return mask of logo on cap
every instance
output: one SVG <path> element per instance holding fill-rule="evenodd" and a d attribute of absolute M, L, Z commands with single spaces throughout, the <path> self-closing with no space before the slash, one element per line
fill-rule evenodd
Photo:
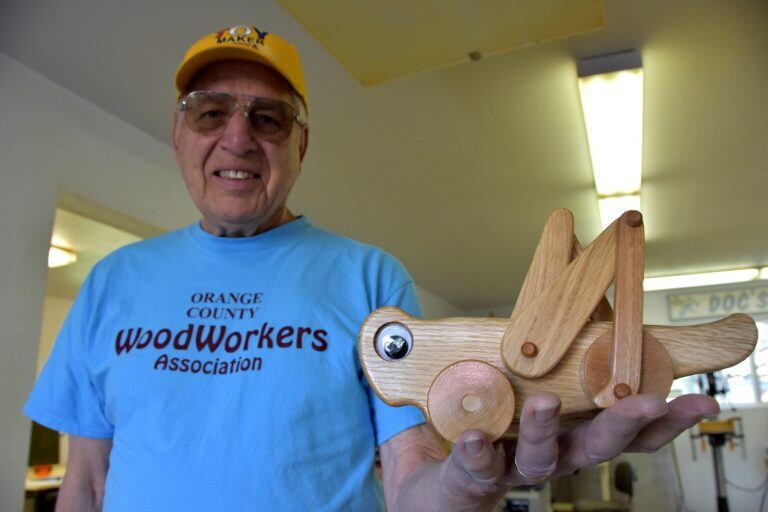
<path fill-rule="evenodd" d="M 260 31 L 255 26 L 238 25 L 225 28 L 216 33 L 216 39 L 218 44 L 225 44 L 229 43 L 244 44 L 255 48 L 259 45 L 264 45 L 264 40 L 269 33 L 266 31 Z"/>

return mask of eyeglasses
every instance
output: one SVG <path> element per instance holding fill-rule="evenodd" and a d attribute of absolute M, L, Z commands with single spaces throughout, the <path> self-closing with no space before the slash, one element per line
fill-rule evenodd
<path fill-rule="evenodd" d="M 296 109 L 290 104 L 283 101 L 267 98 L 243 95 L 231 95 L 223 92 L 207 91 L 193 91 L 182 98 L 179 103 L 180 110 L 184 113 L 185 122 L 191 130 L 201 134 L 211 134 L 223 131 L 238 108 L 242 108 L 251 128 L 256 136 L 266 141 L 277 142 L 284 140 L 290 135 L 294 122 L 303 125 L 307 122 L 300 119 Z M 238 103 L 238 98 L 244 98 L 246 103 Z"/>

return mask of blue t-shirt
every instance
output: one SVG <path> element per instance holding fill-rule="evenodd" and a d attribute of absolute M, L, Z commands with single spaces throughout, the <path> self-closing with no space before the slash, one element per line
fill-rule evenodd
<path fill-rule="evenodd" d="M 86 280 L 24 409 L 30 418 L 53 429 L 80 436 L 113 439 L 106 484 L 104 511 L 375 510 L 381 508 L 381 491 L 373 468 L 374 448 L 402 430 L 424 421 L 416 407 L 389 408 L 370 391 L 359 365 L 356 333 L 366 316 L 379 306 L 394 305 L 418 316 L 419 308 L 411 279 L 399 263 L 383 251 L 324 231 L 302 218 L 249 238 L 223 238 L 204 233 L 198 224 L 117 250 L 98 264 Z"/>

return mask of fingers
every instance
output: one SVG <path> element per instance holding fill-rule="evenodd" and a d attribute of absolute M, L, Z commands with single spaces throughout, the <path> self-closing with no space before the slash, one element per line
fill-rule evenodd
<path fill-rule="evenodd" d="M 465 502 L 482 502 L 495 503 L 508 488 L 502 480 L 505 473 L 505 463 L 503 450 L 497 450 L 482 431 L 476 430 L 471 430 L 463 433 L 459 436 L 448 459 L 443 463 L 440 476 L 442 483 L 441 487 L 444 491 L 446 503 L 452 503 L 459 510 L 458 504 Z"/>
<path fill-rule="evenodd" d="M 503 451 L 495 449 L 482 432 L 476 430 L 465 432 L 459 437 L 450 457 L 442 467 L 442 477 L 447 489 L 457 492 L 455 497 L 464 496 L 487 497 L 503 491 L 507 485 L 530 485 L 611 459 L 625 451 L 655 451 L 704 417 L 716 415 L 720 408 L 712 398 L 696 395 L 682 396 L 667 404 L 663 398 L 653 395 L 635 395 L 622 400 L 602 412 L 591 421 L 582 424 L 563 438 L 558 440 L 560 401 L 553 393 L 543 393 L 530 397 L 523 405 L 516 448 L 507 465 Z M 509 468 L 509 473 L 505 476 L 505 468 Z"/>
<path fill-rule="evenodd" d="M 557 395 L 550 393 L 542 393 L 531 397 L 525 402 L 521 412 L 520 429 L 510 474 L 507 480 L 511 485 L 529 485 L 542 482 L 550 477 L 556 469 L 558 460 L 558 442 L 560 401 Z"/>
<path fill-rule="evenodd" d="M 682 432 L 707 417 L 716 416 L 719 411 L 719 406 L 713 398 L 702 395 L 683 395 L 673 400 L 668 404 L 669 412 L 664 416 L 652 422 L 640 431 L 636 438 L 627 446 L 626 451 L 635 452 L 653 452 L 670 442 Z"/>
<path fill-rule="evenodd" d="M 464 472 L 475 480 L 484 483 L 495 483 L 504 475 L 505 469 L 504 455 L 495 449 L 484 433 L 478 430 L 470 430 L 460 435 L 450 457 L 454 467 L 460 472 Z"/>
<path fill-rule="evenodd" d="M 459 495 L 490 496 L 505 491 L 508 485 L 529 485 L 541 482 L 549 478 L 557 467 L 560 400 L 554 393 L 541 393 L 526 400 L 521 412 L 521 422 L 516 448 L 510 462 L 510 473 L 502 444 L 495 447 L 480 430 L 470 430 L 460 435 L 443 470 L 444 488 L 455 490 L 457 499 Z"/>
<path fill-rule="evenodd" d="M 559 474 L 570 473 L 578 469 L 595 465 L 619 455 L 633 441 L 640 431 L 654 420 L 667 414 L 668 408 L 664 400 L 657 395 L 633 395 L 620 401 L 606 409 L 591 421 L 579 426 L 567 436 L 567 449 L 561 456 Z"/>

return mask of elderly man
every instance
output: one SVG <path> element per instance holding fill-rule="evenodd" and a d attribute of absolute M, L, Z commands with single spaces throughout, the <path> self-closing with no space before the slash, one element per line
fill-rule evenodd
<path fill-rule="evenodd" d="M 510 485 L 531 484 L 604 461 L 626 450 L 653 451 L 704 416 L 716 414 L 718 405 L 706 397 L 684 396 L 668 404 L 654 396 L 629 397 L 563 437 L 558 437 L 559 398 L 550 394 L 535 396 L 524 405 L 518 445 L 496 448 L 478 431 L 465 432 L 449 454 L 415 407 L 391 408 L 382 403 L 367 387 L 356 355 L 356 332 L 366 315 L 379 306 L 392 305 L 419 314 L 412 280 L 396 260 L 380 250 L 329 233 L 292 214 L 285 206 L 308 146 L 307 96 L 296 49 L 280 38 L 250 26 L 233 26 L 205 37 L 191 47 L 175 77 L 180 99 L 173 121 L 173 149 L 188 191 L 203 219 L 192 226 L 118 250 L 98 264 L 87 279 L 58 338 L 52 354 L 24 409 L 37 422 L 70 434 L 69 462 L 57 505 L 59 511 L 240 510 L 373 510 L 382 508 L 374 464 L 374 447 L 380 447 L 385 502 L 390 510 L 488 510 Z"/>

